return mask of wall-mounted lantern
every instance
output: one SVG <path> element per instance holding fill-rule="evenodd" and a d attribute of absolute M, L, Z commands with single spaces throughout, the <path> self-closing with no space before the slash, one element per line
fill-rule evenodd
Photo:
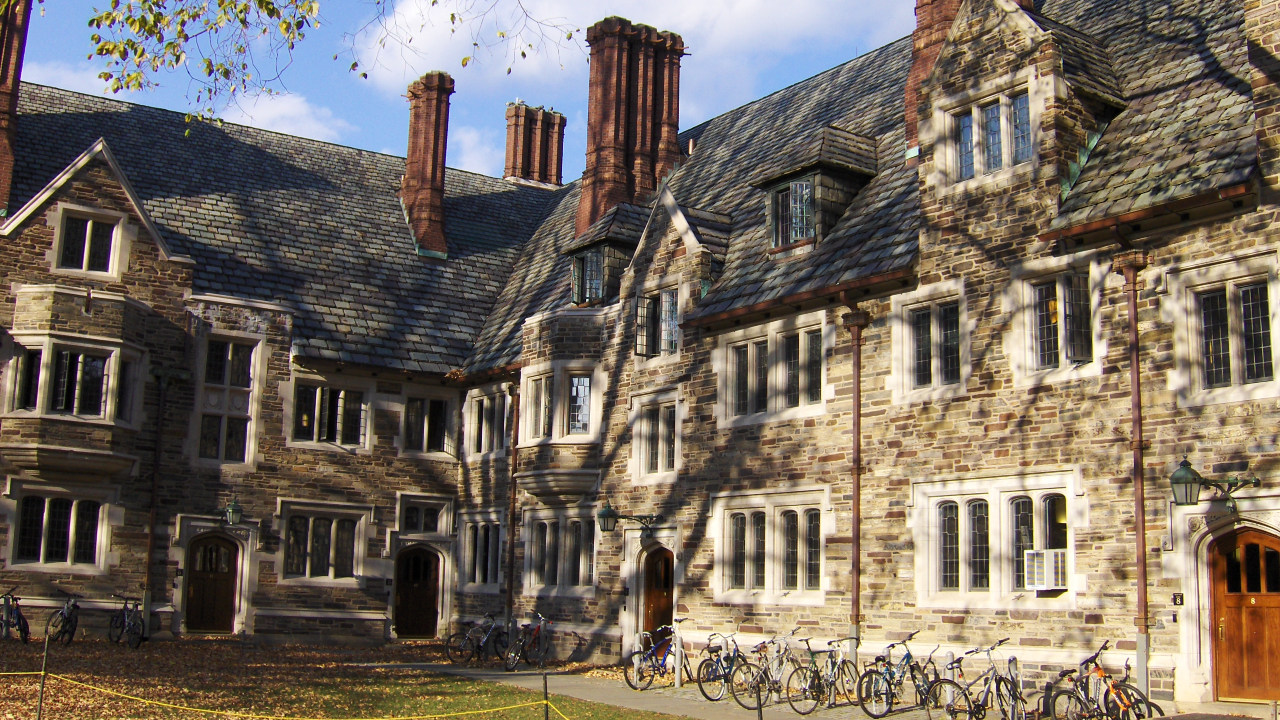
<path fill-rule="evenodd" d="M 1227 510 L 1232 513 L 1238 512 L 1233 492 L 1242 487 L 1260 487 L 1260 479 L 1256 477 L 1242 478 L 1233 477 L 1223 482 L 1212 481 L 1204 478 L 1194 469 L 1185 456 L 1170 477 L 1170 481 L 1175 504 L 1179 506 L 1194 506 L 1199 503 L 1200 491 L 1205 488 L 1211 488 L 1218 491 L 1220 499 L 1226 499 Z"/>

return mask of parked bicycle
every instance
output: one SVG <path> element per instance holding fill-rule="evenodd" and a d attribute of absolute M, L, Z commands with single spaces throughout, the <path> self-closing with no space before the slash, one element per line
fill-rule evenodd
<path fill-rule="evenodd" d="M 28 622 L 20 609 L 20 602 L 21 598 L 13 594 L 18 586 L 15 586 L 0 596 L 0 602 L 3 602 L 3 609 L 0 613 L 0 628 L 5 639 L 9 639 L 11 630 L 16 631 L 19 638 L 23 644 L 28 644 L 30 637 L 30 630 Z"/>
<path fill-rule="evenodd" d="M 730 677 L 737 666 L 746 661 L 746 656 L 741 651 L 735 638 L 737 632 L 728 634 L 712 633 L 708 638 L 708 642 L 704 652 L 708 656 L 699 663 L 696 671 L 699 690 L 709 701 L 719 701 L 728 694 Z"/>
<path fill-rule="evenodd" d="M 787 641 L 799 631 L 798 627 L 781 637 L 777 636 L 756 646 L 753 651 L 756 655 L 756 663 L 744 662 L 735 668 L 730 680 L 730 690 L 735 700 L 745 709 L 755 711 L 762 704 L 768 704 L 775 696 L 777 702 L 783 702 L 785 681 L 800 665 Z"/>
<path fill-rule="evenodd" d="M 141 599 L 112 594 L 112 597 L 121 599 L 123 603 L 122 608 L 111 615 L 108 631 L 108 638 L 111 642 L 118 643 L 122 638 L 126 639 L 128 647 L 136 650 L 141 644 L 144 637 L 144 626 L 141 608 Z"/>
<path fill-rule="evenodd" d="M 506 633 L 502 625 L 497 623 L 493 613 L 486 613 L 483 622 L 467 621 L 463 623 L 465 629 L 451 635 L 446 642 L 446 653 L 451 662 L 456 663 L 466 662 L 477 658 L 482 659 L 490 653 L 497 658 L 503 658 L 507 645 Z"/>
<path fill-rule="evenodd" d="M 514 671 L 522 659 L 529 666 L 536 664 L 540 667 L 544 667 L 551 643 L 551 635 L 548 627 L 552 622 L 539 613 L 535 612 L 536 623 L 528 623 L 522 624 L 520 634 L 514 643 L 507 649 L 504 666 L 507 671 Z"/>
<path fill-rule="evenodd" d="M 640 649 L 634 652 L 624 660 L 623 667 L 624 679 L 631 688 L 637 690 L 644 690 L 651 686 L 656 677 L 671 674 L 673 678 L 676 672 L 682 670 L 689 681 L 693 682 L 694 678 L 687 655 L 682 655 L 679 670 L 675 666 L 678 643 L 681 642 L 676 634 L 676 626 L 689 618 L 674 618 L 671 624 L 662 626 L 651 632 L 640 632 Z"/>
<path fill-rule="evenodd" d="M 852 704 L 856 700 L 857 674 L 855 664 L 844 657 L 843 643 L 852 639 L 857 647 L 857 638 L 848 637 L 828 642 L 828 650 L 814 650 L 810 645 L 811 638 L 801 638 L 809 654 L 809 664 L 793 671 L 786 682 L 787 699 L 793 710 L 802 715 L 810 714 L 824 703 L 828 707 L 834 707 L 838 704 Z"/>
<path fill-rule="evenodd" d="M 70 645 L 74 638 L 78 625 L 79 605 L 78 600 L 83 597 L 58 588 L 59 592 L 66 596 L 63 607 L 51 614 L 46 624 L 46 634 L 51 642 Z"/>
<path fill-rule="evenodd" d="M 975 720 L 982 720 L 989 713 L 1001 720 L 1026 720 L 1026 704 L 1020 690 L 1020 683 L 1011 670 L 1006 674 L 996 662 L 992 653 L 1010 640 L 1005 638 L 988 647 L 971 650 L 948 665 L 948 669 L 955 669 L 958 680 L 952 681 L 962 689 L 966 695 L 967 712 Z M 989 664 L 988 668 L 971 681 L 966 683 L 963 665 L 965 658 L 985 653 Z M 932 711 L 930 700 L 941 700 L 942 689 L 938 694 L 931 694 L 925 703 L 927 711 Z M 948 687 L 945 692 L 954 696 L 954 688 Z"/>
<path fill-rule="evenodd" d="M 1056 718 L 1071 720 L 1087 720 L 1097 718 L 1108 718 L 1112 720 L 1146 720 L 1154 715 L 1156 708 L 1140 690 L 1128 683 L 1129 667 L 1126 661 L 1126 676 L 1118 682 L 1104 671 L 1099 661 L 1099 656 L 1109 648 L 1109 639 L 1093 654 L 1080 663 L 1081 678 L 1076 678 L 1077 669 L 1068 669 L 1059 673 L 1058 681 L 1068 683 L 1068 687 L 1054 691 L 1050 695 L 1048 706 Z"/>
<path fill-rule="evenodd" d="M 886 646 L 884 654 L 876 657 L 872 665 L 858 679 L 857 696 L 863 710 L 872 718 L 881 718 L 893 710 L 908 706 L 924 705 L 929 688 L 938 677 L 938 672 L 932 661 L 932 653 L 924 666 L 916 662 L 907 643 L 920 633 L 919 629 L 902 640 Z M 896 665 L 892 660 L 892 649 L 900 645 L 905 652 Z M 910 703 L 906 703 L 907 680 L 911 681 Z"/>

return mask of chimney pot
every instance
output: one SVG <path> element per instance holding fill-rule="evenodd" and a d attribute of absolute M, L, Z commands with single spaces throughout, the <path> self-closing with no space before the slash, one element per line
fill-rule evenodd
<path fill-rule="evenodd" d="M 562 184 L 564 119 L 562 114 L 539 107 L 533 109 L 522 102 L 518 101 L 507 108 L 507 136 L 505 177 L 558 185 Z"/>
<path fill-rule="evenodd" d="M 32 4 L 30 0 L 15 0 L 0 17 L 0 215 L 7 216 L 16 157 L 16 126 L 22 67 Z"/>
<path fill-rule="evenodd" d="M 448 255 L 444 231 L 444 192 L 445 166 L 450 95 L 454 92 L 454 80 L 445 72 L 432 72 L 423 76 L 408 87 L 408 95 L 411 107 L 408 151 L 401 195 L 420 253 L 443 260 Z"/>

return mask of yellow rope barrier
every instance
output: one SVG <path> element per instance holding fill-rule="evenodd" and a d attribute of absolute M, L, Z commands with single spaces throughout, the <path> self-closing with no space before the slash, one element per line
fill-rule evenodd
<path fill-rule="evenodd" d="M 41 671 L 29 671 L 25 672 L 0 672 L 0 676 L 36 676 L 41 675 Z"/>
<path fill-rule="evenodd" d="M 291 716 L 267 715 L 221 710 L 203 709 L 144 699 L 77 681 L 67 677 L 50 673 L 50 677 L 102 693 L 149 705 L 190 712 L 240 718 L 251 720 L 390 720 L 381 718 L 343 718 L 339 719 L 321 718 L 303 718 Z M 393 720 L 435 720 L 446 718 L 489 713 L 542 705 L 546 704 L 565 720 L 570 720 L 548 700 L 539 700 L 531 702 L 504 707 L 443 714 L 408 716 L 396 716 Z M 41 673 L 14 673 L 39 675 Z"/>

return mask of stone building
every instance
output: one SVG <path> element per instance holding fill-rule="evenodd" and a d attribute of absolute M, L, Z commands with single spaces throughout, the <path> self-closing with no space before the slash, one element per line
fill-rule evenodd
<path fill-rule="evenodd" d="M 0 580 L 20 585 L 30 607 L 57 605 L 59 588 L 84 594 L 88 627 L 116 594 L 147 594 L 154 633 L 381 639 L 435 636 L 488 612 L 551 618 L 560 655 L 615 660 L 648 631 L 686 614 L 685 641 L 738 629 L 743 642 L 800 627 L 825 640 L 858 633 L 867 652 L 921 629 L 918 644 L 957 652 L 1008 636 L 1030 688 L 1112 640 L 1106 664 L 1145 663 L 1155 698 L 1280 700 L 1271 679 L 1280 667 L 1280 383 L 1271 339 L 1280 333 L 1280 243 L 1275 239 L 1280 5 L 1273 0 L 1149 3 L 1138 0 L 917 0 L 917 30 L 908 37 L 689 129 L 679 130 L 680 36 L 612 17 L 592 27 L 586 174 L 562 185 L 563 115 L 523 104 L 509 107 L 505 178 L 444 168 L 451 78 L 434 72 L 413 83 L 407 159 L 236 126 L 186 125 L 179 114 L 19 82 L 28 2 L 6 17 L 0 90 L 0 184 L 9 198 L 0 254 L 3 391 Z M 1211 479 L 1248 475 L 1261 483 L 1193 506 L 1174 504 L 1169 478 L 1183 457 Z M 629 515 L 604 533 L 599 513 Z"/>

